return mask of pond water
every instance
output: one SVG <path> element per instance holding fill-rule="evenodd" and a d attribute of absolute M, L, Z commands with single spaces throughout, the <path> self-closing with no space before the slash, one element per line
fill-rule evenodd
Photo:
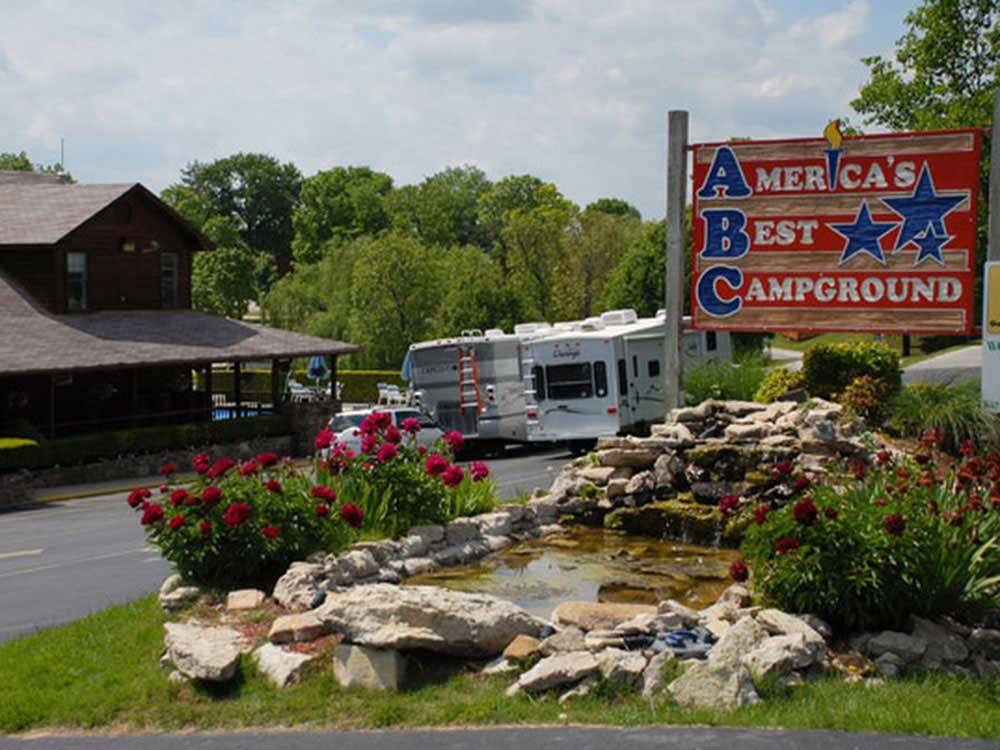
<path fill-rule="evenodd" d="M 612 602 L 655 603 L 670 597 L 696 609 L 710 605 L 729 584 L 728 567 L 737 556 L 736 551 L 640 537 L 603 529 L 575 526 L 558 536 L 518 543 L 471 565 L 451 567 L 408 579 L 405 584 L 435 585 L 463 591 L 491 594 L 511 601 L 537 616 L 548 618 L 556 605 L 567 600 Z"/>

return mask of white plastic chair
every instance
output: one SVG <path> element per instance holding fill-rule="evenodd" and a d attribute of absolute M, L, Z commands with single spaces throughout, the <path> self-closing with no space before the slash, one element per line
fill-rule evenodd
<path fill-rule="evenodd" d="M 376 386 L 378 394 L 377 400 L 377 404 L 381 405 L 388 403 L 389 393 L 389 386 L 385 383 L 377 383 Z"/>
<path fill-rule="evenodd" d="M 386 389 L 387 404 L 392 405 L 399 405 L 403 403 L 403 396 L 398 385 L 388 385 Z"/>

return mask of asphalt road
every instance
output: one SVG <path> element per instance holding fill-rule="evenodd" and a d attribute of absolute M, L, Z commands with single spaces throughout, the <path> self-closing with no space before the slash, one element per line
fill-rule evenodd
<path fill-rule="evenodd" d="M 126 492 L 117 492 L 101 496 L 46 504 L 0 514 L 0 642 L 56 624 L 72 621 L 109 605 L 132 600 L 155 590 L 170 570 L 155 548 L 146 546 L 143 531 L 125 504 Z M 503 497 L 512 498 L 521 490 L 529 493 L 536 487 L 548 488 L 557 469 L 570 458 L 565 451 L 534 453 L 511 449 L 503 458 L 489 460 Z"/>
<path fill-rule="evenodd" d="M 828 730 L 773 730 L 664 727 L 636 729 L 562 727 L 544 728 L 512 727 L 477 730 L 348 732 L 247 732 L 105 736 L 40 737 L 33 739 L 0 738 L 0 750 L 114 750 L 128 748 L 143 750 L 241 750 L 248 747 L 260 750 L 407 750 L 527 750 L 537 748 L 548 750 L 645 750 L 652 748 L 668 750 L 998 750 L 994 741 L 895 735 L 859 734 Z"/>

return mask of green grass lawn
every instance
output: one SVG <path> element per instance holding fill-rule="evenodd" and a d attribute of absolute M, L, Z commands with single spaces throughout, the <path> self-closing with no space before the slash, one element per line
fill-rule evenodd
<path fill-rule="evenodd" d="M 13 733 L 39 729 L 92 730 L 210 729 L 277 726 L 365 728 L 474 725 L 571 723 L 612 725 L 673 724 L 822 728 L 1000 738 L 1000 681 L 984 684 L 953 677 L 925 676 L 868 688 L 828 678 L 788 692 L 767 691 L 767 702 L 729 715 L 680 709 L 665 699 L 651 704 L 634 695 L 617 695 L 605 691 L 560 707 L 555 696 L 506 698 L 502 691 L 511 678 L 486 678 L 469 671 L 414 690 L 391 694 L 338 688 L 327 657 L 303 684 L 281 691 L 271 687 L 245 659 L 241 675 L 231 686 L 212 689 L 171 684 L 158 666 L 165 617 L 151 596 L 135 603 L 110 608 L 85 619 L 0 645 L 0 732 Z"/>

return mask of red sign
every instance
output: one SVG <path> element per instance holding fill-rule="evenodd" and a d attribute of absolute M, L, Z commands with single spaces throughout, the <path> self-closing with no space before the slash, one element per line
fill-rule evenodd
<path fill-rule="evenodd" d="M 966 130 L 842 137 L 836 120 L 826 127 L 824 138 L 703 144 L 694 145 L 692 319 L 696 328 L 744 331 L 774 330 L 969 333 L 974 323 L 973 292 L 981 137 L 979 130 Z"/>

